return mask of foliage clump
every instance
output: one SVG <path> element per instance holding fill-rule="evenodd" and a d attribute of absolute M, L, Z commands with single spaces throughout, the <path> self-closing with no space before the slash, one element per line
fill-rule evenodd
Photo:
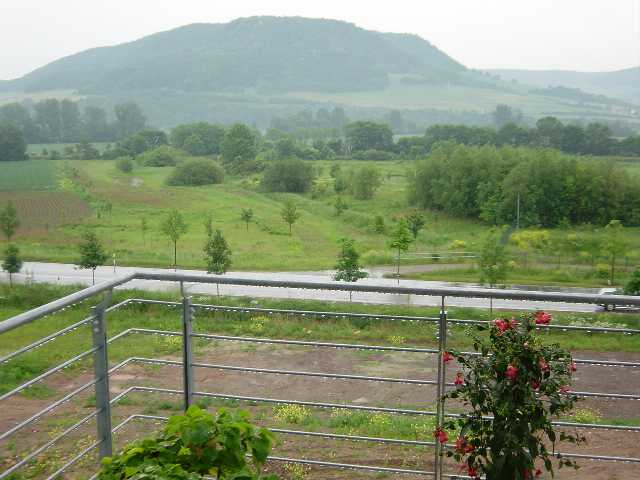
<path fill-rule="evenodd" d="M 167 184 L 173 186 L 197 186 L 222 183 L 224 179 L 224 170 L 219 164 L 211 160 L 205 159 L 192 159 L 184 162 L 177 166 L 168 178 Z"/>
<path fill-rule="evenodd" d="M 464 369 L 456 374 L 455 388 L 442 398 L 459 399 L 470 411 L 461 415 L 460 419 L 445 423 L 445 429 L 436 429 L 434 436 L 443 444 L 449 439 L 446 429 L 459 431 L 455 449 L 446 453 L 458 461 L 469 476 L 477 478 L 484 474 L 487 480 L 528 480 L 541 473 L 542 467 L 553 474 L 551 458 L 558 455 L 555 449 L 556 441 L 567 441 L 578 444 L 585 440 L 579 436 L 563 432 L 557 435 L 551 420 L 572 412 L 577 397 L 569 391 L 572 373 L 577 369 L 570 353 L 556 344 L 546 345 L 535 335 L 535 325 L 548 325 L 552 316 L 542 311 L 534 315 L 525 314 L 519 323 L 515 318 L 495 320 L 488 329 L 488 336 L 474 335 L 474 348 L 479 355 L 466 355 L 459 352 L 444 352 L 442 361 L 446 363 L 455 358 Z M 572 460 L 560 457 L 560 466 L 577 466 Z M 480 331 L 487 330 L 482 325 Z"/>
<path fill-rule="evenodd" d="M 104 480 L 144 479 L 149 480 L 198 480 L 208 476 L 219 480 L 274 480 L 278 478 L 274 475 L 263 475 L 262 470 L 273 445 L 274 436 L 269 430 L 256 427 L 250 423 L 248 413 L 242 411 L 235 413 L 221 408 L 215 416 L 195 406 L 191 406 L 184 415 L 172 416 L 163 430 L 157 437 L 140 440 L 127 445 L 122 452 L 112 457 L 103 458 L 98 478 Z M 251 454 L 251 460 L 247 461 L 246 454 Z"/>
<path fill-rule="evenodd" d="M 268 165 L 264 172 L 261 182 L 261 186 L 267 191 L 276 192 L 303 193 L 309 190 L 313 182 L 314 174 L 312 166 L 304 161 L 293 158 L 275 161 Z"/>
<path fill-rule="evenodd" d="M 178 152 L 170 147 L 166 146 L 161 146 L 144 152 L 137 158 L 142 165 L 152 167 L 158 167 L 175 166 L 178 158 Z"/>

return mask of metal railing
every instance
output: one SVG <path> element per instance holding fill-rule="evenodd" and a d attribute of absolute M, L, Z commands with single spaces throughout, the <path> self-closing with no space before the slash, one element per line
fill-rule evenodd
<path fill-rule="evenodd" d="M 52 480 L 67 471 L 97 449 L 100 457 L 112 455 L 114 433 L 135 420 L 162 421 L 165 417 L 139 414 L 131 415 L 113 428 L 111 407 L 134 392 L 180 395 L 186 408 L 197 398 L 223 399 L 281 405 L 286 404 L 326 409 L 434 417 L 436 425 L 441 426 L 445 418 L 458 418 L 460 414 L 446 411 L 442 395 L 452 384 L 446 382 L 445 365 L 442 358 L 451 326 L 481 324 L 487 321 L 449 319 L 446 310 L 446 297 L 487 298 L 597 304 L 614 303 L 640 306 L 640 297 L 460 288 L 416 288 L 363 285 L 333 282 L 329 283 L 279 281 L 177 274 L 135 273 L 85 289 L 24 313 L 0 322 L 0 335 L 104 293 L 104 299 L 91 308 L 91 315 L 0 358 L 0 367 L 23 355 L 86 326 L 91 326 L 92 347 L 49 369 L 0 396 L 2 402 L 56 373 L 80 361 L 93 357 L 94 374 L 93 378 L 0 434 L 0 442 L 19 434 L 34 422 L 92 387 L 95 392 L 95 410 L 31 451 L 21 453 L 17 461 L 0 473 L 1 480 L 27 466 L 43 453 L 95 419 L 96 423 L 96 439 L 46 478 Z M 437 374 L 436 379 L 423 379 L 253 367 L 194 361 L 193 343 L 195 339 L 214 341 L 368 351 L 391 353 L 416 353 L 436 356 Z M 285 315 L 297 317 L 360 319 L 375 321 L 426 322 L 437 326 L 438 348 L 326 342 L 220 335 L 193 331 L 194 312 L 198 310 L 239 315 Z M 436 387 L 436 409 L 432 411 L 384 406 L 374 406 L 251 396 L 198 390 L 194 378 L 195 368 L 230 372 L 404 385 Z M 251 286 L 375 293 L 383 295 L 411 295 L 434 296 L 441 298 L 438 317 L 370 314 L 228 306 L 193 303 L 190 297 L 184 293 L 183 283 L 221 284 Z M 433 469 L 429 471 L 335 462 L 318 459 L 306 459 L 272 456 L 269 460 L 332 468 L 342 468 L 376 472 L 419 475 L 437 478 L 468 478 L 444 471 L 442 450 L 452 446 L 437 442 L 281 429 L 272 429 L 282 435 L 393 445 L 407 445 L 434 449 Z M 107 339 L 105 314 L 132 305 L 156 305 L 180 310 L 182 330 L 178 331 L 131 327 Z M 132 335 L 160 335 L 182 337 L 182 360 L 132 357 L 109 367 L 108 345 Z M 181 367 L 182 373 L 182 389 L 137 385 L 131 386 L 112 398 L 108 380 L 114 372 L 136 363 Z M 182 302 L 175 302 L 133 298 L 110 306 L 112 290 L 134 280 L 147 280 L 179 282 L 183 293 Z M 638 329 L 592 326 L 550 325 L 538 327 L 548 331 L 576 331 L 589 334 L 608 333 L 623 335 L 639 335 Z M 640 433 L 640 427 L 557 421 L 555 426 Z M 640 400 L 640 395 L 609 392 L 571 391 L 572 395 L 588 398 L 630 401 Z M 582 358 L 575 362 L 607 368 L 639 368 L 640 362 Z M 595 460 L 640 463 L 640 458 L 589 454 L 559 453 L 567 457 Z"/>

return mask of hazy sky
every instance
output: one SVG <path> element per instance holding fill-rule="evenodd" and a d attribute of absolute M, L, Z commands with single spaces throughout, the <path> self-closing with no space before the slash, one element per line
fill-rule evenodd
<path fill-rule="evenodd" d="M 640 65 L 640 0 L 399 0 L 382 2 L 373 0 L 226 0 L 0 0 L 0 79 L 15 78 L 53 60 L 91 47 L 121 43 L 152 33 L 195 22 L 225 22 L 241 16 L 264 15 L 292 15 L 346 20 L 368 29 L 419 34 L 465 65 L 476 68 L 566 69 L 588 71 L 612 70 Z"/>

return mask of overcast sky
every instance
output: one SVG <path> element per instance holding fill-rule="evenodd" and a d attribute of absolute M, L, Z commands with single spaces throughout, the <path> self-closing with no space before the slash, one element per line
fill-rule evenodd
<path fill-rule="evenodd" d="M 397 0 L 389 2 L 366 0 L 179 0 L 0 0 L 0 79 L 15 78 L 58 58 L 92 47 L 122 43 L 156 32 L 195 22 L 226 22 L 238 17 L 258 15 L 300 16 L 346 20 L 368 29 L 419 34 L 465 65 L 474 68 L 564 69 L 586 71 L 614 70 L 640 65 L 640 0 Z"/>

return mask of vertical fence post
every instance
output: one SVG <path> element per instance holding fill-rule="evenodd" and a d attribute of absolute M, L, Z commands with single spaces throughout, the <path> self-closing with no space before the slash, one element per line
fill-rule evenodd
<path fill-rule="evenodd" d="M 182 305 L 183 309 L 182 314 L 182 324 L 183 328 L 182 332 L 183 342 L 183 375 L 184 407 L 185 411 L 193 403 L 193 392 L 194 388 L 192 360 L 192 302 L 191 297 L 183 296 Z"/>
<path fill-rule="evenodd" d="M 94 373 L 96 382 L 95 386 L 95 390 L 97 417 L 97 431 L 99 444 L 99 454 L 100 458 L 112 455 L 112 442 L 111 419 L 107 344 L 105 320 L 105 314 L 106 302 L 105 302 L 91 308 L 93 317 L 92 324 L 93 346 L 97 349 L 94 354 Z"/>
<path fill-rule="evenodd" d="M 441 308 L 439 317 L 438 340 L 438 359 L 437 382 L 437 401 L 436 424 L 437 429 L 442 429 L 444 421 L 444 401 L 442 397 L 445 393 L 445 364 L 443 360 L 443 354 L 446 350 L 447 330 L 447 313 L 445 309 L 445 297 L 443 296 L 441 302 Z M 443 461 L 443 445 L 439 442 L 438 438 L 435 438 L 435 455 L 434 464 L 435 480 L 441 480 L 443 477 L 442 473 Z"/>

